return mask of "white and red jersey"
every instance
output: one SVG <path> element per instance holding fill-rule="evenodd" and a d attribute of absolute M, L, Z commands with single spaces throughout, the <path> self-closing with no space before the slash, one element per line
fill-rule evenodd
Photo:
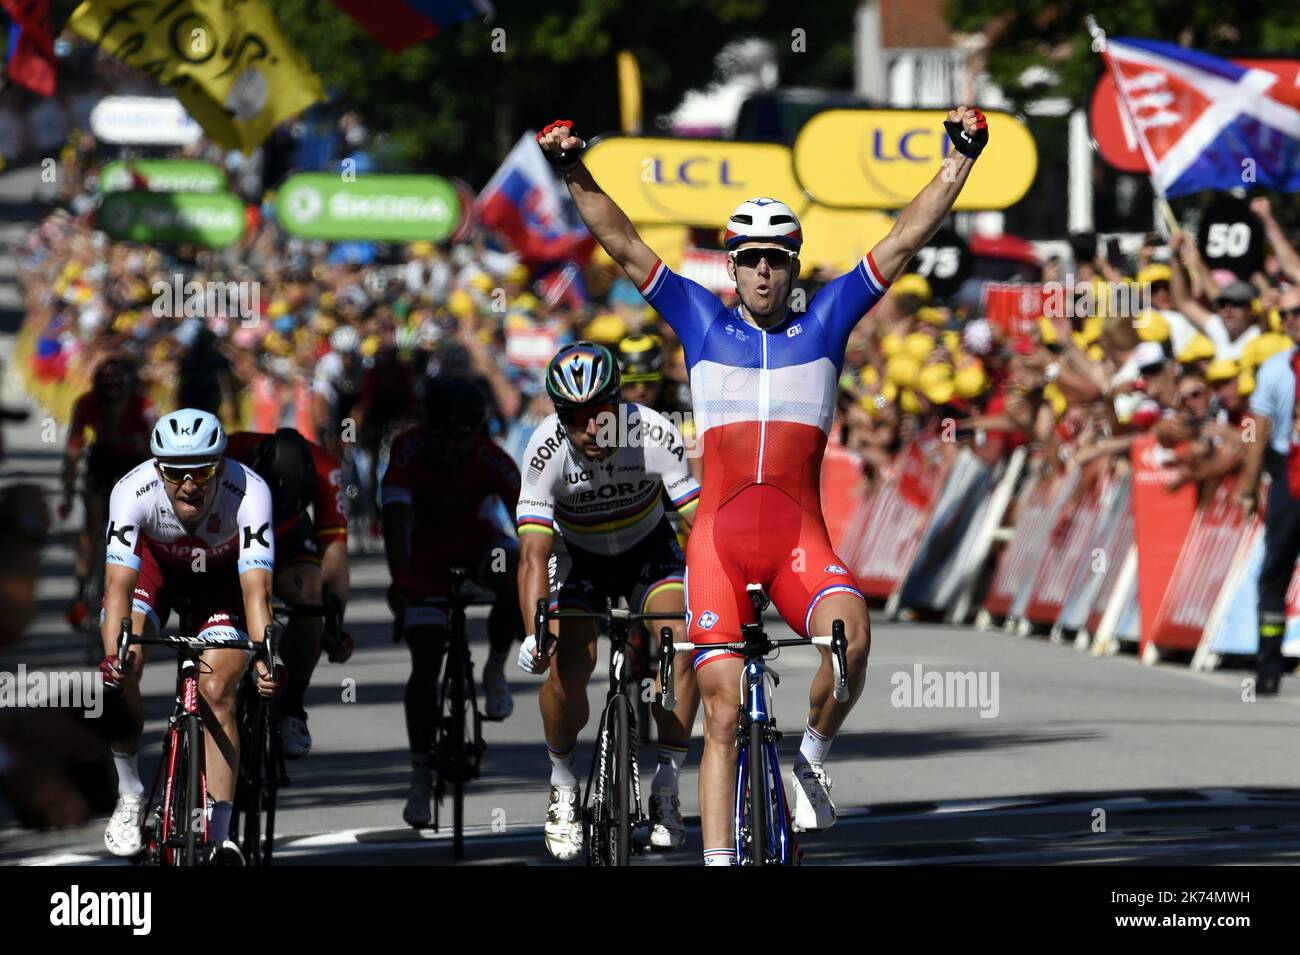
<path fill-rule="evenodd" d="M 224 458 L 217 478 L 212 505 L 195 533 L 190 534 L 177 517 L 151 458 L 128 472 L 114 487 L 109 502 L 109 521 L 106 539 L 106 562 L 140 570 L 142 548 L 146 547 L 162 569 L 194 569 L 201 553 L 204 572 L 234 562 L 239 574 L 251 569 L 274 570 L 274 543 L 270 490 L 261 477 L 240 462 Z M 196 583 L 204 578 L 196 570 Z"/>
<path fill-rule="evenodd" d="M 703 448 L 705 466 L 700 511 L 712 511 L 751 484 L 770 484 L 782 489 L 805 508 L 820 511 L 819 481 L 822 457 L 834 414 L 838 383 L 849 333 L 884 294 L 888 285 L 868 255 L 851 271 L 830 282 L 815 295 L 805 312 L 790 312 L 780 324 L 764 331 L 744 320 L 739 306 L 728 309 L 715 294 L 657 262 L 640 291 L 673 329 L 683 344 L 689 374 L 696 432 Z"/>

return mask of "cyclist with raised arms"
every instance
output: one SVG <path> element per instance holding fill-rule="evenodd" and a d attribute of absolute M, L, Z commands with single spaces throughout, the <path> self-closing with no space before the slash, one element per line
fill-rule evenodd
<path fill-rule="evenodd" d="M 799 273 L 802 231 L 796 214 L 784 203 L 766 197 L 743 202 L 728 220 L 724 240 L 740 303 L 729 310 L 716 295 L 667 268 L 580 160 L 584 145 L 567 119 L 549 124 L 537 138 L 545 156 L 563 173 L 581 218 L 602 246 L 673 329 L 685 347 L 697 431 L 703 445 L 704 479 L 699 509 L 687 551 L 688 640 L 698 644 L 740 640 L 740 626 L 753 616 L 746 585 L 761 583 L 786 622 L 801 636 L 829 635 L 834 619 L 844 620 L 848 642 L 849 701 L 836 702 L 828 650 L 812 682 L 807 725 L 793 773 L 795 831 L 822 831 L 836 821 L 823 764 L 833 738 L 862 692 L 871 638 L 866 604 L 855 579 L 833 552 L 820 510 L 820 467 L 835 408 L 836 389 L 849 334 L 949 213 L 989 135 L 981 111 L 962 106 L 950 112 L 944 125 L 955 149 L 941 169 L 901 213 L 890 232 L 850 271 L 821 288 L 803 312 L 793 312 L 786 302 Z M 693 658 L 705 711 L 705 746 L 700 771 L 700 803 L 705 865 L 734 863 L 732 811 L 737 759 L 734 738 L 743 663 L 732 653 L 702 649 Z"/>
<path fill-rule="evenodd" d="M 273 593 L 291 606 L 334 604 L 340 623 L 349 596 L 349 573 L 347 559 L 347 520 L 343 497 L 341 467 L 336 458 L 292 428 L 281 428 L 276 433 L 238 432 L 229 435 L 227 456 L 252 468 L 270 487 L 276 551 Z M 281 733 L 284 755 L 289 758 L 301 758 L 310 752 L 312 741 L 307 724 L 305 694 L 321 653 L 325 622 L 321 616 L 303 616 L 290 618 L 278 650 L 287 670 L 285 691 L 281 700 Z M 350 644 L 350 638 L 340 632 L 338 640 Z"/>
<path fill-rule="evenodd" d="M 139 681 L 146 655 L 144 646 L 134 650 L 128 667 L 116 657 L 120 620 L 131 617 L 133 632 L 155 637 L 166 625 L 171 607 L 188 600 L 193 635 L 262 640 L 271 616 L 272 573 L 275 559 L 270 491 L 253 470 L 225 457 L 227 439 L 219 420 L 209 412 L 186 408 L 161 417 L 150 435 L 152 458 L 132 469 L 115 486 L 110 497 L 105 566 L 105 592 L 101 634 L 106 659 L 100 664 L 106 685 L 121 691 L 114 701 L 122 728 L 113 734 L 111 748 L 118 775 L 119 801 L 105 832 L 106 846 L 116 856 L 131 856 L 141 851 L 145 794 L 138 772 L 138 751 L 144 716 Z M 227 649 L 205 652 L 199 681 L 200 711 L 204 717 L 206 782 L 212 805 L 208 831 L 215 864 L 243 865 L 242 854 L 228 838 L 239 750 L 234 691 L 249 664 L 248 656 Z M 259 692 L 269 697 L 277 688 L 264 659 L 256 659 Z"/>
<path fill-rule="evenodd" d="M 519 600 L 526 613 L 548 594 L 552 610 L 602 611 L 606 600 L 624 598 L 635 612 L 682 613 L 684 559 L 662 504 L 664 492 L 688 525 L 701 490 L 687 466 L 682 435 L 668 420 L 647 406 L 620 402 L 620 367 L 608 347 L 582 340 L 562 348 L 547 366 L 546 387 L 557 412 L 544 420 L 529 442 L 516 522 L 520 538 Z M 587 685 L 597 660 L 597 629 L 593 622 L 570 621 L 556 628 L 558 639 L 540 647 L 530 618 L 524 620 L 529 633 L 520 652 L 519 665 L 529 673 L 551 668 L 539 698 L 552 774 L 544 836 L 547 848 L 556 859 L 571 860 L 582 851 L 582 825 L 577 813 L 578 781 L 573 771 L 575 743 L 589 716 Z M 674 714 L 653 706 L 661 740 L 661 758 L 650 795 L 651 845 L 677 849 L 685 838 L 676 782 L 698 700 L 691 680 L 678 682 L 683 707 Z M 558 524 L 567 566 L 562 571 L 552 549 Z M 655 634 L 663 623 L 683 632 L 680 620 L 649 621 L 646 629 Z"/>

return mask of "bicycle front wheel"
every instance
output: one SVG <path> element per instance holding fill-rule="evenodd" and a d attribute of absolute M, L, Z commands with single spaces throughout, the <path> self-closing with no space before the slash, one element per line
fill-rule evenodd
<path fill-rule="evenodd" d="M 198 834 L 205 826 L 203 815 L 206 809 L 203 787 L 203 771 L 202 730 L 198 717 L 190 716 L 185 720 L 186 726 L 184 732 L 186 747 L 184 752 L 187 794 L 184 807 L 185 831 L 183 865 L 196 866 L 198 846 Z"/>
<path fill-rule="evenodd" d="M 632 826 L 634 815 L 631 805 L 632 792 L 631 779 L 631 766 L 630 705 L 625 695 L 621 694 L 615 703 L 615 711 L 612 766 L 613 770 L 613 784 L 608 790 L 613 800 L 614 812 L 612 818 L 615 831 L 613 843 L 614 853 L 614 866 L 626 866 L 630 864 Z"/>
<path fill-rule="evenodd" d="M 454 640 L 449 650 L 446 689 L 449 708 L 448 719 L 444 725 L 443 744 L 446 748 L 441 765 L 451 778 L 453 801 L 453 858 L 460 861 L 464 856 L 464 783 L 467 770 L 466 733 L 466 684 L 467 676 L 464 655 L 463 636 Z"/>

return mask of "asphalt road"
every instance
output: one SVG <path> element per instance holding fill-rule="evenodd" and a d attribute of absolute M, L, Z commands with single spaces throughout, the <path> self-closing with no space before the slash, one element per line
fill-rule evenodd
<path fill-rule="evenodd" d="M 878 623 L 865 696 L 834 743 L 829 764 L 841 820 L 832 831 L 804 838 L 805 864 L 1156 862 L 1300 862 L 1300 769 L 1293 758 L 1300 719 L 1300 681 L 1288 679 L 1278 699 L 1243 701 L 1242 670 L 1195 675 L 1179 664 L 1144 667 L 1129 655 L 1100 659 L 1042 640 L 935 625 Z M 437 864 L 451 860 L 446 833 L 415 833 L 400 822 L 407 775 L 401 700 L 408 666 L 405 648 L 392 644 L 383 596 L 388 579 L 380 557 L 366 554 L 353 561 L 354 595 L 347 620 L 359 648 L 347 665 L 322 663 L 308 697 L 315 750 L 290 768 L 291 786 L 281 791 L 277 852 L 280 861 L 307 864 Z M 467 801 L 468 863 L 552 864 L 540 841 L 549 772 L 536 704 L 540 678 L 510 673 L 516 708 L 509 721 L 486 724 L 487 751 L 481 778 L 472 784 Z M 81 644 L 62 621 L 61 610 L 72 589 L 72 536 L 78 514 L 55 531 L 43 559 L 37 619 L 23 645 L 0 656 L 0 670 L 81 668 Z M 8 809 L 0 809 L 0 862 L 116 863 L 102 849 L 102 819 L 73 830 L 41 833 L 18 829 Z M 789 652 L 775 665 L 782 678 L 774 709 L 786 736 L 780 750 L 787 768 L 798 745 L 813 657 Z M 0 480 L 27 478 L 54 488 L 58 447 L 39 442 L 39 413 L 27 424 L 10 429 Z M 981 706 L 928 706 L 922 693 L 903 692 L 919 666 L 922 674 L 974 673 L 989 692 Z M 145 674 L 149 749 L 141 769 L 151 774 L 174 685 L 174 668 L 159 658 Z M 700 857 L 696 792 L 697 737 L 682 778 L 682 798 L 691 831 L 683 852 L 642 856 L 637 864 L 695 864 Z M 474 656 L 485 659 L 484 619 L 477 614 L 470 621 Z M 589 690 L 594 712 L 606 692 L 603 658 Z M 595 730 L 588 726 L 577 760 L 584 777 Z"/>

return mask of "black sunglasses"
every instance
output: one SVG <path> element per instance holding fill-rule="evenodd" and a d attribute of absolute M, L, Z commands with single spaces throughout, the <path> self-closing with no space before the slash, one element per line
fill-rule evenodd
<path fill-rule="evenodd" d="M 732 258 L 738 267 L 757 268 L 761 261 L 766 260 L 771 269 L 784 269 L 789 268 L 794 255 L 788 250 L 776 248 L 751 248 L 737 251 L 731 253 Z"/>
<path fill-rule="evenodd" d="M 1300 306 L 1291 308 L 1290 309 L 1279 309 L 1281 317 L 1286 318 L 1290 318 L 1300 316 Z"/>

